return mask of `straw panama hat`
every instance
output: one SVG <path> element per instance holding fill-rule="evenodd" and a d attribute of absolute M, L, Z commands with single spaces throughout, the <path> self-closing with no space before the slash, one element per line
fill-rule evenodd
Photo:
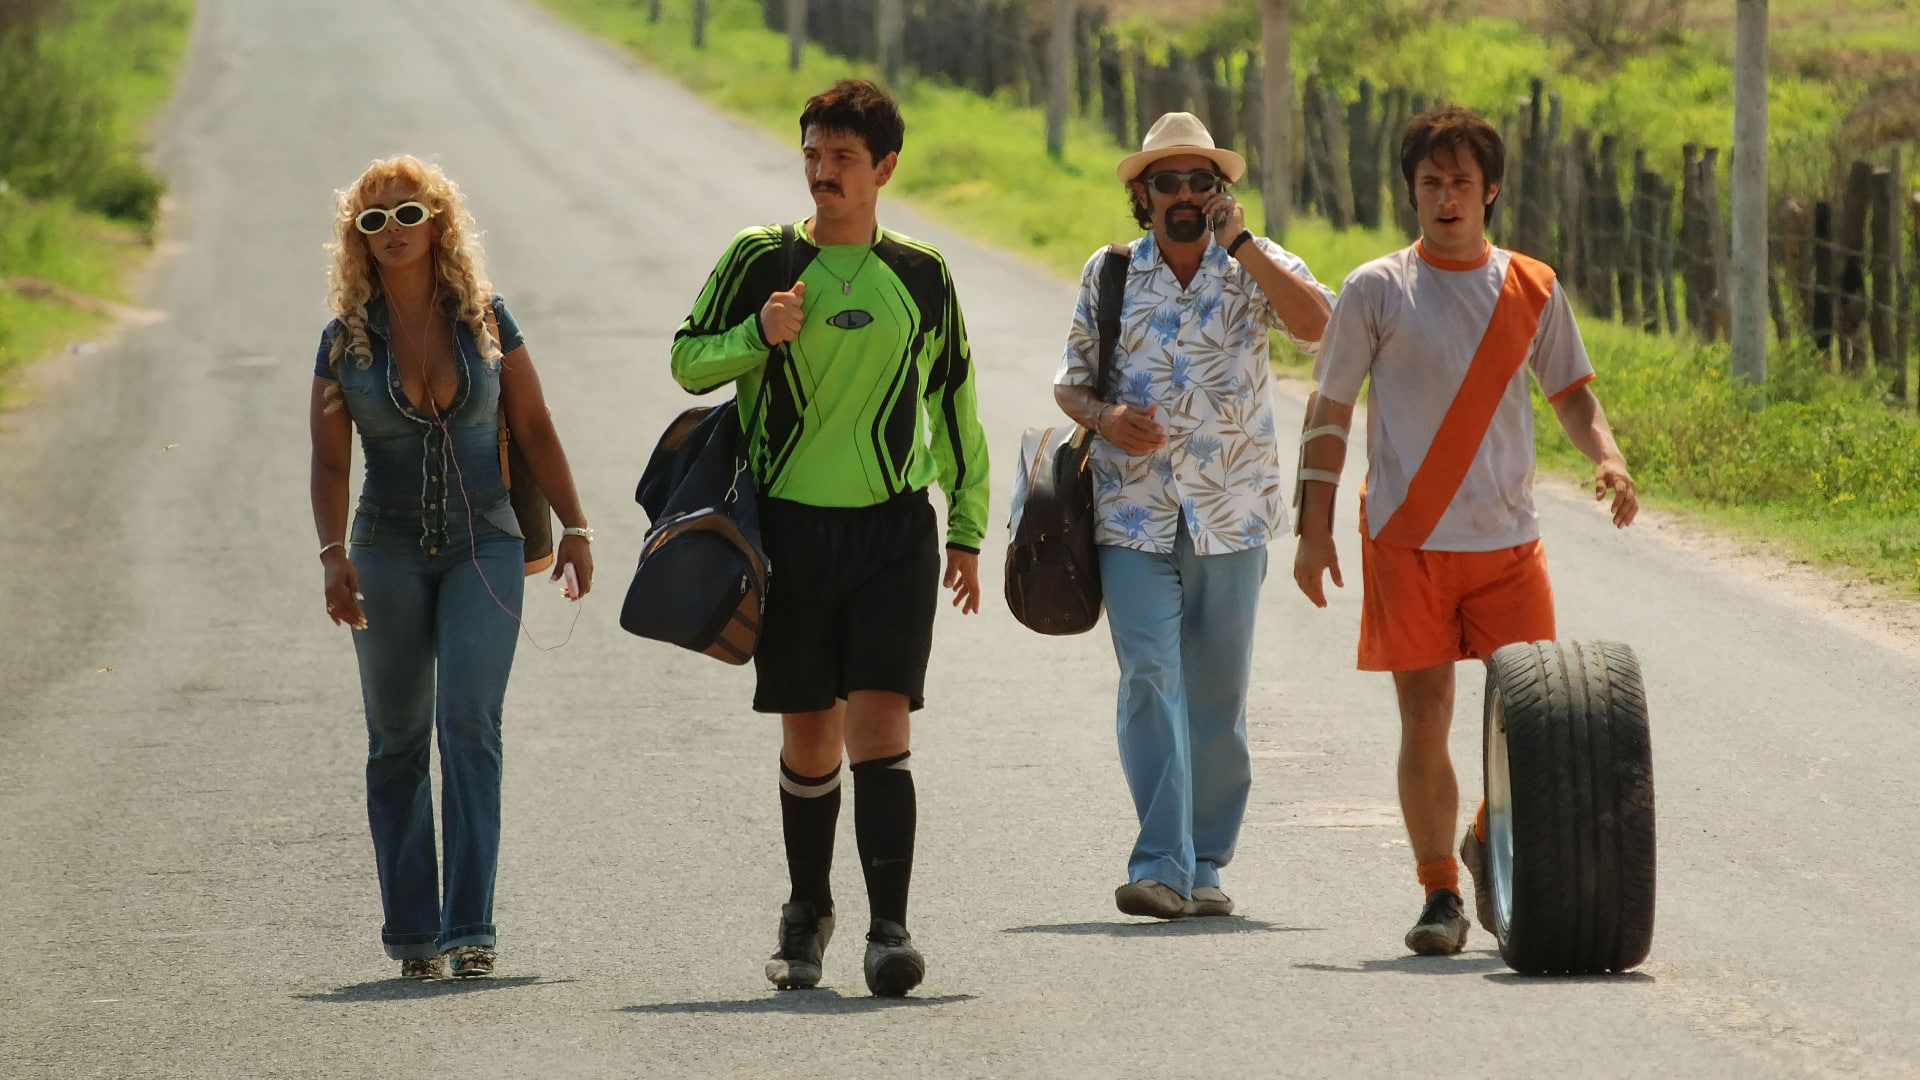
<path fill-rule="evenodd" d="M 1193 154 L 1207 157 L 1218 166 L 1227 182 L 1238 182 L 1244 174 L 1247 163 L 1242 155 L 1217 147 L 1211 135 L 1199 119 L 1191 113 L 1171 112 L 1161 116 L 1143 138 L 1141 151 L 1128 156 L 1121 161 L 1116 171 L 1118 178 L 1124 182 L 1134 181 L 1148 165 L 1158 159 L 1185 154 Z"/>

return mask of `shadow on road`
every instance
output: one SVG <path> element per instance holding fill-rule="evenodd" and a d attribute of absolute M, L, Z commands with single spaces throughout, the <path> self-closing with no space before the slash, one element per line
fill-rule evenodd
<path fill-rule="evenodd" d="M 1230 917 L 1212 917 L 1167 921 L 1139 921 L 1129 922 L 1107 921 L 1058 924 L 1043 924 L 1005 928 L 1000 932 L 1014 934 L 1104 935 L 1123 937 L 1148 936 L 1189 936 L 1252 933 L 1293 933 L 1316 932 L 1321 928 L 1284 926 L 1259 920 Z"/>
<path fill-rule="evenodd" d="M 777 992 L 765 997 L 705 1002 L 673 1002 L 624 1006 L 620 1012 L 659 1015 L 687 1014 L 710 1015 L 737 1015 L 779 1013 L 810 1015 L 848 1015 L 896 1009 L 952 1004 L 974 1000 L 975 994 L 957 994 L 925 997 L 880 998 L 864 995 L 848 997 L 831 988 Z"/>
<path fill-rule="evenodd" d="M 1467 975 L 1506 972 L 1506 966 L 1497 952 L 1480 952 L 1447 957 L 1405 955 L 1387 959 L 1363 960 L 1351 967 L 1318 963 L 1298 963 L 1292 966 L 1301 970 L 1330 973 L 1355 974 L 1392 973 L 1422 975 Z"/>
<path fill-rule="evenodd" d="M 1556 984 L 1635 985 L 1653 986 L 1658 981 L 1653 975 L 1638 971 L 1577 976 L 1555 975 L 1529 975 L 1506 970 L 1489 973 L 1486 977 L 1490 982 L 1527 985 Z"/>
<path fill-rule="evenodd" d="M 573 982 L 573 979 L 546 979 L 535 975 L 471 979 L 439 979 L 427 981 L 406 980 L 395 978 L 349 985 L 319 993 L 300 993 L 291 996 L 303 1000 L 327 1003 L 349 1003 L 418 1000 L 448 995 Z"/>

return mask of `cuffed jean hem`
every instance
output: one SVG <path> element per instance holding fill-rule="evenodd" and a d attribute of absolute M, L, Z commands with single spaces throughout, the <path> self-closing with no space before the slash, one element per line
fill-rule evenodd
<path fill-rule="evenodd" d="M 1184 898 L 1191 899 L 1193 884 L 1186 870 L 1177 862 L 1170 859 L 1161 859 L 1150 862 L 1129 865 L 1129 882 L 1152 880 L 1172 888 Z"/>
<path fill-rule="evenodd" d="M 442 940 L 439 949 L 443 952 L 457 948 L 471 946 L 494 947 L 496 943 L 496 934 L 494 924 L 472 924 L 456 928 L 448 933 Z"/>
<path fill-rule="evenodd" d="M 393 935 L 383 931 L 381 937 L 383 947 L 389 958 L 397 960 L 422 959 L 437 956 L 443 951 L 438 943 L 438 934 L 419 934 Z"/>

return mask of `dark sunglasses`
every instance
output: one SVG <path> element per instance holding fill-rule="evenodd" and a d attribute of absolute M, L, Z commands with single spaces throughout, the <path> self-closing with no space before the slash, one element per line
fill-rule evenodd
<path fill-rule="evenodd" d="M 1162 171 L 1143 178 L 1144 182 L 1162 195 L 1174 195 L 1179 193 L 1183 185 L 1197 195 L 1214 191 L 1222 182 L 1222 178 L 1212 171 L 1200 169 L 1186 172 Z"/>
<path fill-rule="evenodd" d="M 389 210 L 376 207 L 363 210 L 355 218 L 355 225 L 363 234 L 372 235 L 384 230 L 392 220 L 403 226 L 412 227 L 421 224 L 430 216 L 430 210 L 420 202 L 407 201 Z"/>

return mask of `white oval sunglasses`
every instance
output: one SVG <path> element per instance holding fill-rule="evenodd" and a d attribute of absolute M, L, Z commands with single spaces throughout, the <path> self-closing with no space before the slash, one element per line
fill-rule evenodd
<path fill-rule="evenodd" d="M 421 224 L 432 214 L 429 208 L 417 201 L 407 201 L 391 209 L 371 207 L 360 212 L 354 219 L 355 225 L 363 234 L 372 235 L 383 231 L 391 221 L 397 221 L 401 226 L 412 227 Z"/>

